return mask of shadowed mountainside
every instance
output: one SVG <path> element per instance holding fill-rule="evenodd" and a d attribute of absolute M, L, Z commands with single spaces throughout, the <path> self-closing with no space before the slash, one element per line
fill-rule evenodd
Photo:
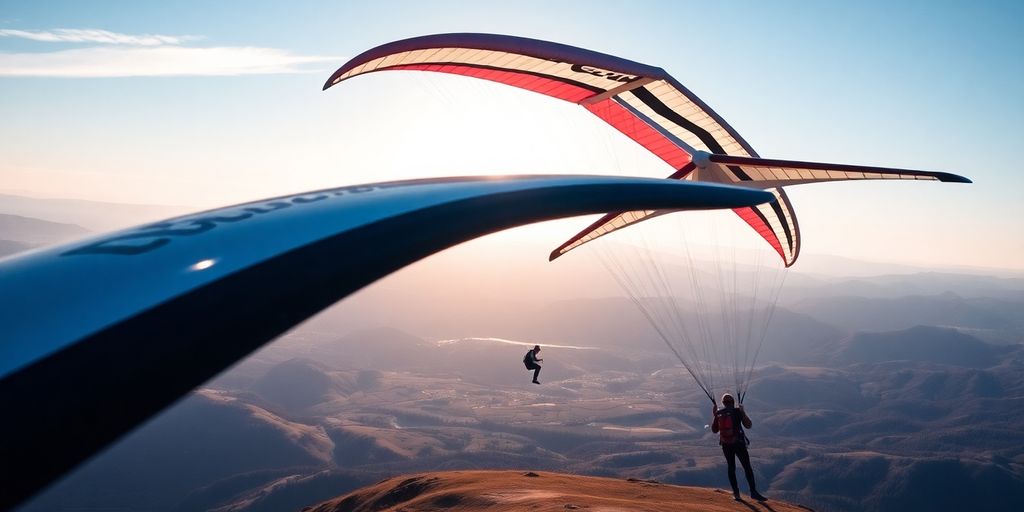
<path fill-rule="evenodd" d="M 1009 348 L 995 347 L 956 330 L 922 326 L 917 326 L 906 330 L 886 332 L 861 332 L 839 342 L 832 352 L 832 364 L 841 366 L 863 363 L 876 363 L 905 360 L 967 367 L 984 368 L 996 364 L 1001 354 L 1009 351 Z"/>
<path fill-rule="evenodd" d="M 169 509 L 194 490 L 225 479 L 245 482 L 243 489 L 290 474 L 306 473 L 330 460 L 333 444 L 320 427 L 287 420 L 247 401 L 210 390 L 204 390 L 193 394 L 161 415 L 159 419 L 134 432 L 74 472 L 72 477 L 57 484 L 61 492 L 45 493 L 28 505 L 29 510 L 111 509 Z"/>

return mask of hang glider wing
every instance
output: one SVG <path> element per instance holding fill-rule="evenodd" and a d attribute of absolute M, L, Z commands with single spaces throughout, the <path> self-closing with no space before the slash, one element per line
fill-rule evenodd
<path fill-rule="evenodd" d="M 594 51 L 539 40 L 494 34 L 441 34 L 396 41 L 366 51 L 339 68 L 324 85 L 325 90 L 342 81 L 366 73 L 391 70 L 428 71 L 455 74 L 497 82 L 579 104 L 669 164 L 675 171 L 670 178 L 727 183 L 771 190 L 777 201 L 754 209 L 739 209 L 735 212 L 773 246 L 788 267 L 794 263 L 799 251 L 799 228 L 791 205 L 782 190 L 782 186 L 821 181 L 861 179 L 906 179 L 968 182 L 968 179 L 945 173 L 762 159 L 736 131 L 700 99 L 662 69 Z M 604 234 L 671 211 L 613 212 L 552 252 L 551 259 Z"/>
<path fill-rule="evenodd" d="M 11 420 L 0 422 L 1 511 L 10 509 L 137 425 L 291 327 L 356 290 L 397 269 L 447 247 L 501 229 L 554 218 L 623 209 L 704 209 L 752 205 L 772 198 L 762 191 L 734 187 L 638 178 L 571 176 L 433 179 L 354 186 L 270 199 L 191 215 L 0 260 L 0 410 Z"/>

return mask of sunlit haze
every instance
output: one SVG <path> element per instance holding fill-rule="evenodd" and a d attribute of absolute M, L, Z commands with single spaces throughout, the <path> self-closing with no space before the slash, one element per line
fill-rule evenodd
<path fill-rule="evenodd" d="M 971 185 L 903 182 L 828 183 L 787 188 L 800 220 L 804 253 L 940 268 L 973 266 L 1024 271 L 1023 176 L 1016 159 L 1024 106 L 1024 8 L 1018 2 L 783 3 L 599 2 L 231 2 L 155 3 L 3 2 L 0 22 L 0 194 L 203 208 L 340 185 L 444 175 L 591 173 L 661 177 L 673 172 L 667 165 L 578 106 L 501 85 L 458 77 L 409 72 L 371 74 L 320 91 L 330 73 L 363 50 L 397 39 L 444 32 L 489 32 L 550 40 L 621 56 L 665 69 L 724 117 L 762 156 L 946 171 L 971 177 Z M 482 255 L 512 244 L 536 246 L 539 267 L 550 249 L 591 221 L 573 219 L 515 230 L 475 243 Z"/>

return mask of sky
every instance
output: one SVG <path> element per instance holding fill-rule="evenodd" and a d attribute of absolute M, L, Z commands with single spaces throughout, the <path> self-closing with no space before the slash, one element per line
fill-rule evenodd
<path fill-rule="evenodd" d="M 0 2 L 0 193 L 206 208 L 307 190 L 400 178 L 474 174 L 575 173 L 666 176 L 672 169 L 577 106 L 503 86 L 458 77 L 402 72 L 370 74 L 321 92 L 324 81 L 348 59 L 376 45 L 403 38 L 445 32 L 489 32 L 531 37 L 596 50 L 664 68 L 725 118 L 764 157 L 940 170 L 969 176 L 975 184 L 866 182 L 805 185 L 787 189 L 800 220 L 804 252 L 936 267 L 988 267 L 1024 271 L 1023 176 L 1017 158 L 1024 111 L 1024 2 L 629 2 L 302 2 L 221 1 L 215 2 Z M 494 243 L 526 238 L 557 244 L 587 223 L 577 219 L 515 230 Z"/>

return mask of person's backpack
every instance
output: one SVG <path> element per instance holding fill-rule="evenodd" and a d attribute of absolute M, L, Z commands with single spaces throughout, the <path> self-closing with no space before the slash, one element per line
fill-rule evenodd
<path fill-rule="evenodd" d="M 738 424 L 734 413 L 735 410 L 724 409 L 717 412 L 717 417 L 720 440 L 720 444 L 725 445 L 730 445 L 743 441 L 744 437 L 741 425 Z"/>
<path fill-rule="evenodd" d="M 532 350 L 528 352 L 527 352 L 523 359 L 523 362 L 527 369 L 530 369 L 530 367 L 533 361 L 531 356 L 532 354 Z"/>

